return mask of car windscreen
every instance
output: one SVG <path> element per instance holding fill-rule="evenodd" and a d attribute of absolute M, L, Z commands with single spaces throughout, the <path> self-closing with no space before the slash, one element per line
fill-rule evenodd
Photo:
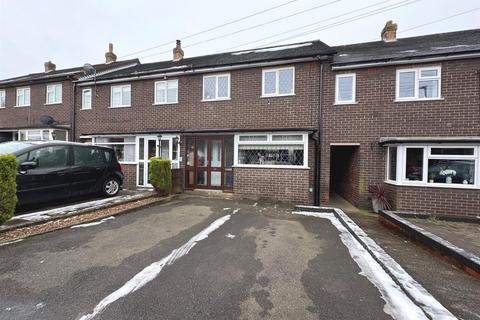
<path fill-rule="evenodd" d="M 8 142 L 4 143 L 0 143 L 0 155 L 3 154 L 10 154 L 15 152 L 32 146 L 32 144 L 31 143 L 21 142 Z"/>

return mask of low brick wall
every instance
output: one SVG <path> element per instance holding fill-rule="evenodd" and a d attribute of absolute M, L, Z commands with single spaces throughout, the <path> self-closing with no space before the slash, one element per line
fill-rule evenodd
<path fill-rule="evenodd" d="M 131 190 L 136 189 L 136 175 L 137 165 L 133 164 L 122 164 L 123 171 L 125 178 L 124 176 L 124 181 L 123 188 L 125 189 L 129 189 Z"/>
<path fill-rule="evenodd" d="M 309 191 L 309 179 L 310 169 L 288 169 L 266 168 L 233 168 L 234 176 L 234 185 L 233 189 L 235 196 L 257 199 L 272 199 L 277 201 L 297 203 L 298 204 L 312 204 L 312 195 Z"/>
<path fill-rule="evenodd" d="M 470 215 L 475 216 L 480 215 L 480 190 L 447 188 L 423 187 L 401 186 L 387 185 L 390 194 L 390 198 L 394 210 L 401 211 L 422 212 L 436 214 Z"/>

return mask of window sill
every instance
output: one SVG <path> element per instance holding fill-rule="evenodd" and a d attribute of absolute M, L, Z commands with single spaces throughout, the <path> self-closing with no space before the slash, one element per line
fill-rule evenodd
<path fill-rule="evenodd" d="M 210 102 L 225 101 L 231 100 L 231 98 L 222 98 L 220 99 L 202 99 L 201 102 Z"/>
<path fill-rule="evenodd" d="M 170 105 L 174 105 L 179 103 L 177 102 L 169 102 L 165 103 L 154 103 L 151 105 L 156 106 Z"/>
<path fill-rule="evenodd" d="M 395 103 L 408 102 L 420 102 L 437 101 L 441 101 L 446 100 L 443 98 L 431 98 L 427 99 L 395 99 L 394 101 Z"/>
<path fill-rule="evenodd" d="M 126 105 L 122 106 L 113 106 L 107 107 L 110 109 L 115 109 L 128 108 L 132 106 L 130 105 Z"/>
<path fill-rule="evenodd" d="M 298 169 L 308 170 L 311 168 L 307 166 L 303 166 L 283 165 L 245 165 L 239 164 L 241 165 L 235 165 L 231 167 L 234 168 L 254 168 L 252 169 L 258 168 L 277 169 L 293 169 L 300 170 Z"/>
<path fill-rule="evenodd" d="M 79 110 L 84 111 L 88 111 L 93 109 L 91 108 L 82 108 Z"/>
<path fill-rule="evenodd" d="M 18 108 L 30 107 L 30 105 L 16 105 L 13 107 Z"/>
<path fill-rule="evenodd" d="M 358 102 L 356 101 L 351 101 L 347 102 L 335 102 L 334 105 L 358 105 Z"/>
<path fill-rule="evenodd" d="M 293 93 L 291 94 L 282 94 L 266 95 L 261 95 L 260 98 L 269 98 L 286 97 L 294 96 L 297 94 Z"/>
<path fill-rule="evenodd" d="M 480 189 L 480 187 L 475 185 L 452 184 L 430 183 L 419 182 L 417 183 L 398 183 L 394 181 L 384 181 L 384 183 L 396 186 L 403 187 L 420 187 L 435 188 L 439 188 L 460 189 L 472 189 L 476 190 Z"/>
<path fill-rule="evenodd" d="M 62 104 L 61 100 L 60 102 L 47 103 L 43 104 L 46 106 L 53 105 L 57 105 Z"/>

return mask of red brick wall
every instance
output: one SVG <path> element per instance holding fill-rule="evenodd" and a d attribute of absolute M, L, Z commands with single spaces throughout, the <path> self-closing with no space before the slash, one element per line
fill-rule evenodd
<path fill-rule="evenodd" d="M 136 175 L 137 165 L 131 164 L 122 164 L 122 167 L 124 175 L 124 179 L 123 188 L 132 190 L 136 189 Z"/>
<path fill-rule="evenodd" d="M 46 105 L 46 89 L 47 83 L 35 84 L 30 84 L 30 106 L 26 107 L 14 107 L 16 104 L 16 91 L 17 87 L 6 88 L 6 109 L 0 109 L 0 128 L 20 128 L 36 126 L 40 126 L 40 117 L 44 115 L 50 115 L 62 125 L 70 123 L 70 113 L 72 102 L 72 83 L 69 81 L 62 81 L 62 103 L 58 104 Z M 55 84 L 60 82 L 51 82 L 50 84 Z"/>
<path fill-rule="evenodd" d="M 476 216 L 480 215 L 480 190 L 474 190 L 447 188 L 415 187 L 407 186 L 396 186 L 390 185 L 389 189 L 393 195 L 392 202 L 394 209 L 404 211 L 423 212 L 437 214 L 448 214 L 469 215 Z"/>
<path fill-rule="evenodd" d="M 234 186 L 233 191 L 236 196 L 257 199 L 262 199 L 266 198 L 284 202 L 291 202 L 301 204 L 308 204 L 312 203 L 311 199 L 311 195 L 309 191 L 309 169 L 282 169 L 260 168 L 244 168 L 236 167 L 234 170 Z"/>
<path fill-rule="evenodd" d="M 110 108 L 110 84 L 97 85 L 97 94 L 93 96 L 92 110 L 80 110 L 81 102 L 81 87 L 77 93 L 76 111 L 77 115 L 77 135 L 108 132 L 157 131 L 164 129 L 227 129 L 231 128 L 248 129 L 297 128 L 316 128 L 318 123 L 319 88 L 319 66 L 317 62 L 295 64 L 295 96 L 261 98 L 262 68 L 256 68 L 231 71 L 231 100 L 202 102 L 202 95 L 203 75 L 199 74 L 179 77 L 179 103 L 167 105 L 152 105 L 154 101 L 154 82 L 160 79 L 136 81 L 130 82 L 132 89 L 132 107 L 122 108 Z"/>
<path fill-rule="evenodd" d="M 329 68 L 325 68 L 325 88 L 323 118 L 323 129 L 321 153 L 322 158 L 321 179 L 321 197 L 324 203 L 328 203 L 330 171 L 330 144 L 335 143 L 359 143 L 358 174 L 359 206 L 365 208 L 371 207 L 367 189 L 368 185 L 383 183 L 385 176 L 385 149 L 378 145 L 379 138 L 389 136 L 480 136 L 480 118 L 479 79 L 480 59 L 470 59 L 417 65 L 393 66 L 351 70 L 343 71 L 347 73 L 355 72 L 357 80 L 356 87 L 356 98 L 359 104 L 347 105 L 335 105 L 335 75 L 343 72 L 333 71 Z M 441 95 L 443 99 L 434 101 L 394 102 L 395 98 L 396 70 L 402 68 L 429 66 L 438 66 L 442 66 L 442 84 Z M 407 194 L 403 191 L 397 195 L 397 209 L 422 209 L 427 202 L 421 197 L 414 197 L 407 206 Z M 428 193 L 430 198 L 428 204 L 439 203 L 446 205 L 443 199 L 446 189 L 434 188 L 422 188 L 423 194 Z M 470 191 L 447 189 L 452 191 L 452 194 L 462 194 L 477 195 L 480 190 Z M 417 190 L 418 188 L 402 187 L 401 190 Z M 475 199 L 466 201 L 472 204 L 478 204 Z"/>

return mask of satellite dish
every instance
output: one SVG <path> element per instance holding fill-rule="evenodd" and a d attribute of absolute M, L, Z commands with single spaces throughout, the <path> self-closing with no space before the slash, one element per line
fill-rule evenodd
<path fill-rule="evenodd" d="M 46 125 L 51 125 L 55 123 L 56 122 L 54 118 L 50 116 L 46 115 L 42 116 L 41 115 L 40 120 L 41 124 Z"/>
<path fill-rule="evenodd" d="M 84 64 L 83 68 L 82 68 L 85 75 L 88 75 L 96 73 L 96 70 L 91 64 L 87 63 L 85 64 Z"/>

